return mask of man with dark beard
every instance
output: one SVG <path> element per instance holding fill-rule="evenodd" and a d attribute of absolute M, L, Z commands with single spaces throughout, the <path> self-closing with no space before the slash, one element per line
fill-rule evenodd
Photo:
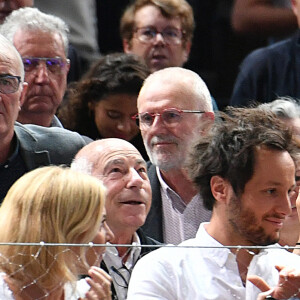
<path fill-rule="evenodd" d="M 196 238 L 182 243 L 178 248 L 166 248 L 155 251 L 137 264 L 131 278 L 127 300 L 140 299 L 220 299 L 257 299 L 261 289 L 264 293 L 269 290 L 268 295 L 276 299 L 287 299 L 300 296 L 300 258 L 282 248 L 277 244 L 284 219 L 292 212 L 290 198 L 294 196 L 295 182 L 295 166 L 296 154 L 300 152 L 287 126 L 271 113 L 256 108 L 248 109 L 232 109 L 222 116 L 222 121 L 215 123 L 209 133 L 200 139 L 195 147 L 189 163 L 191 178 L 198 188 L 206 208 L 212 210 L 212 216 L 209 223 L 201 223 Z"/>

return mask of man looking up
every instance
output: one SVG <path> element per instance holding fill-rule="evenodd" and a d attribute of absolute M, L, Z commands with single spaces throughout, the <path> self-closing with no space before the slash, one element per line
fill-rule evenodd
<path fill-rule="evenodd" d="M 68 48 L 68 27 L 62 20 L 54 16 L 45 14 L 34 8 L 27 7 L 16 10 L 9 15 L 4 23 L 0 28 L 0 32 L 12 42 L 22 57 L 25 70 L 25 80 L 28 84 L 28 89 L 18 117 L 19 122 L 25 124 L 34 124 L 47 127 L 54 126 L 61 126 L 60 122 L 55 116 L 56 111 L 62 100 L 65 92 L 68 72 L 70 64 L 67 58 Z"/>
<path fill-rule="evenodd" d="M 81 149 L 75 158 L 71 166 L 74 169 L 88 173 L 100 179 L 107 189 L 105 208 L 106 208 L 106 222 L 114 234 L 114 239 L 109 242 L 114 244 L 155 245 L 159 243 L 146 236 L 140 228 L 144 223 L 151 206 L 151 188 L 147 173 L 147 168 L 146 163 L 136 148 L 131 144 L 124 140 L 113 138 L 108 138 L 93 142 Z M 120 247 L 107 247 L 105 255 L 101 267 L 106 271 L 108 271 L 113 280 L 112 291 L 114 299 L 126 299 L 128 285 L 131 273 L 134 266 L 139 258 L 149 252 L 155 249 L 155 247 Z"/>
<path fill-rule="evenodd" d="M 201 222 L 210 220 L 210 212 L 203 207 L 201 197 L 186 174 L 186 159 L 195 139 L 200 135 L 205 134 L 214 119 L 210 94 L 205 84 L 197 74 L 189 70 L 177 67 L 163 69 L 152 74 L 146 79 L 138 97 L 138 119 L 141 132 L 147 153 L 151 161 L 148 171 L 153 194 L 151 210 L 144 226 L 145 233 L 161 242 L 177 244 L 184 240 L 194 237 Z"/>
<path fill-rule="evenodd" d="M 266 247 L 278 242 L 281 228 L 285 219 L 291 212 L 291 204 L 290 197 L 294 195 L 295 183 L 295 163 L 299 149 L 293 138 L 291 130 L 272 113 L 254 109 L 231 109 L 227 115 L 223 114 L 223 121 L 216 122 L 208 134 L 200 139 L 194 149 L 189 166 L 192 179 L 199 189 L 205 206 L 213 212 L 209 223 L 201 223 L 196 238 L 182 243 L 182 247 L 157 250 L 140 260 L 132 275 L 128 299 L 173 299 L 247 299 L 256 300 L 260 291 L 248 279 L 262 287 L 261 280 L 258 276 L 263 277 L 265 285 L 275 287 L 271 295 L 276 299 L 288 299 L 300 296 L 300 257 L 287 251 L 276 244 L 271 247 Z M 267 246 L 262 249 L 255 248 L 255 246 Z M 143 272 L 147 266 L 147 272 Z"/>

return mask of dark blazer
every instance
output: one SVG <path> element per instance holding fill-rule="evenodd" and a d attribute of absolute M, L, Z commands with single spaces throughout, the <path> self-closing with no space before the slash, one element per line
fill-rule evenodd
<path fill-rule="evenodd" d="M 54 165 L 70 165 L 74 157 L 79 150 L 88 143 L 87 139 L 83 139 L 83 137 L 77 133 L 61 128 L 55 127 L 47 128 L 35 125 L 23 125 L 17 122 L 15 124 L 15 133 L 20 143 L 20 154 L 28 170 L 31 170 L 41 166 Z"/>
<path fill-rule="evenodd" d="M 160 183 L 156 171 L 156 167 L 150 162 L 147 163 L 148 173 L 148 178 L 149 176 L 152 192 L 152 201 L 151 208 L 149 212 L 145 224 L 141 227 L 146 235 L 162 243 L 164 242 L 163 240 L 162 215 L 162 202 L 160 188 Z"/>
<path fill-rule="evenodd" d="M 141 244 L 142 245 L 162 245 L 162 244 L 155 240 L 145 235 L 145 234 L 141 228 L 139 228 L 136 233 L 138 234 Z M 139 259 L 150 252 L 155 250 L 159 248 L 160 247 L 142 247 L 141 252 Z M 114 286 L 113 281 L 111 285 L 112 296 L 112 300 L 124 300 L 122 299 L 118 299 Z M 108 269 L 104 261 L 103 259 L 100 265 L 101 268 L 108 273 L 109 273 Z"/>

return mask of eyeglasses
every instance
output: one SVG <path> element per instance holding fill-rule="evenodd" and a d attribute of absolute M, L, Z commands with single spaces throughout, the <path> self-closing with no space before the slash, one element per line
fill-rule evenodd
<path fill-rule="evenodd" d="M 184 113 L 205 113 L 205 111 L 186 110 L 182 110 L 174 108 L 168 108 L 170 109 L 165 109 L 160 113 L 152 113 L 146 112 L 137 114 L 133 116 L 132 115 L 132 119 L 135 119 L 139 127 L 144 128 L 150 127 L 153 123 L 156 116 L 161 116 L 163 121 L 166 126 L 170 127 L 174 127 L 181 121 L 183 112 Z"/>
<path fill-rule="evenodd" d="M 0 92 L 3 94 L 8 94 L 15 93 L 18 89 L 21 81 L 21 77 L 20 76 L 6 75 L 0 75 Z"/>
<path fill-rule="evenodd" d="M 176 28 L 167 28 L 162 31 L 158 31 L 156 28 L 152 27 L 140 27 L 142 28 L 138 28 L 135 30 L 136 36 L 141 42 L 146 43 L 152 43 L 158 34 L 161 34 L 166 44 L 177 45 L 181 43 L 183 35 L 183 31 Z"/>
<path fill-rule="evenodd" d="M 36 70 L 40 63 L 40 61 L 44 61 L 48 70 L 52 73 L 55 74 L 61 73 L 65 66 L 69 64 L 70 60 L 69 59 L 65 59 L 58 57 L 53 58 L 41 57 L 22 57 L 25 72 L 32 72 Z"/>

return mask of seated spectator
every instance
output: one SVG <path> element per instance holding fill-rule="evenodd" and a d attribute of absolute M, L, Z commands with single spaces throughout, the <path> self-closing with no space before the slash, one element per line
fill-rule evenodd
<path fill-rule="evenodd" d="M 25 80 L 28 84 L 27 92 L 18 117 L 18 121 L 23 124 L 34 124 L 46 127 L 55 126 L 62 127 L 55 114 L 62 100 L 66 90 L 67 76 L 71 62 L 67 59 L 68 49 L 68 27 L 62 20 L 54 16 L 45 14 L 34 8 L 28 7 L 16 10 L 7 17 L 0 29 L 0 33 L 9 39 L 14 45 L 22 57 L 25 70 Z"/>
<path fill-rule="evenodd" d="M 59 111 L 58 115 L 65 128 L 78 132 L 95 140 L 103 138 L 120 138 L 129 141 L 138 149 L 146 160 L 147 156 L 143 143 L 138 126 L 132 118 L 137 112 L 137 96 L 145 78 L 150 74 L 147 66 L 137 58 L 134 54 L 115 53 L 104 56 L 94 64 L 84 77 L 75 85 L 69 91 L 66 102 Z"/>
<path fill-rule="evenodd" d="M 299 139 L 300 137 L 300 106 L 296 101 L 291 98 L 282 98 L 273 101 L 269 103 L 264 103 L 259 106 L 259 108 L 266 111 L 270 111 L 277 115 L 285 124 L 291 128 L 295 136 Z M 296 200 L 299 192 L 300 166 L 300 156 L 296 161 L 296 180 L 297 188 L 294 195 L 291 198 L 291 206 L 292 211 L 290 215 L 286 217 L 282 228 L 280 232 L 280 237 L 279 244 L 291 246 L 295 246 L 298 240 L 300 232 L 300 225 L 296 205 Z"/>
<path fill-rule="evenodd" d="M 300 298 L 300 257 L 281 248 L 277 243 L 284 220 L 291 212 L 290 197 L 295 187 L 295 155 L 299 155 L 298 145 L 294 142 L 291 130 L 272 113 L 255 108 L 251 109 L 231 108 L 227 114 L 221 114 L 223 121 L 215 122 L 212 128 L 206 136 L 200 137 L 191 155 L 188 169 L 192 180 L 200 191 L 205 207 L 213 211 L 210 223 L 201 223 L 196 238 L 181 243 L 177 248 L 163 248 L 153 252 L 139 260 L 133 271 L 128 292 L 128 300 L 168 299 L 172 300 L 191 299 L 256 299 L 264 282 L 274 299 Z M 249 277 L 257 287 L 249 282 Z"/>
<path fill-rule="evenodd" d="M 15 182 L 9 191 L 0 209 L 0 221 L 1 227 L 6 229 L 0 231 L 0 243 L 37 243 L 37 245 L 0 245 L 0 299 L 6 300 L 23 299 L 64 299 L 68 300 L 87 299 L 110 299 L 110 276 L 96 266 L 100 263 L 105 247 L 76 247 L 39 245 L 40 242 L 48 243 L 71 244 L 86 244 L 90 242 L 97 244 L 103 244 L 112 239 L 113 235 L 106 223 L 104 213 L 105 189 L 99 181 L 92 177 L 66 168 L 52 166 L 37 169 L 28 173 Z M 87 274 L 91 277 L 78 281 L 78 274 Z"/>
<path fill-rule="evenodd" d="M 242 63 L 235 84 L 230 102 L 231 106 L 248 106 L 253 100 L 264 103 L 273 101 L 279 97 L 288 96 L 296 98 L 300 98 L 300 65 L 299 61 L 300 54 L 299 49 L 300 29 L 298 29 L 295 35 L 287 39 L 264 48 L 258 49 L 249 54 Z M 292 0 L 292 6 L 293 12 L 297 16 L 298 24 L 300 28 L 300 0 Z"/>
<path fill-rule="evenodd" d="M 167 67 L 181 67 L 187 62 L 191 48 L 193 33 L 195 26 L 193 10 L 187 1 L 183 0 L 137 0 L 131 2 L 125 10 L 121 19 L 120 30 L 123 43 L 123 48 L 125 53 L 133 53 L 141 57 L 150 69 L 151 73 Z M 218 110 L 216 102 L 212 97 L 214 110 Z"/>
<path fill-rule="evenodd" d="M 118 139 L 109 138 L 93 142 L 80 150 L 71 166 L 72 169 L 79 170 L 89 174 L 101 180 L 107 189 L 107 194 L 105 206 L 106 210 L 106 220 L 108 225 L 114 233 L 114 238 L 110 242 L 116 244 L 131 244 L 135 247 L 107 247 L 101 266 L 106 271 L 112 276 L 112 292 L 114 299 L 126 299 L 128 285 L 131 273 L 138 259 L 151 251 L 156 249 L 155 245 L 160 243 L 146 236 L 140 228 L 144 223 L 151 206 L 151 188 L 147 174 L 146 163 L 136 148 L 126 141 Z M 150 247 L 136 247 L 140 245 L 147 245 Z"/>
<path fill-rule="evenodd" d="M 28 86 L 24 79 L 24 70 L 22 60 L 19 53 L 12 44 L 0 34 L 0 93 L 1 97 L 0 106 L 0 202 L 1 202 L 12 184 L 25 173 L 40 166 L 53 165 L 70 164 L 78 150 L 88 143 L 79 134 L 60 128 L 48 128 L 32 125 L 22 125 L 16 121 L 20 107 L 23 103 Z"/>
<path fill-rule="evenodd" d="M 210 220 L 211 212 L 203 206 L 202 199 L 196 188 L 191 181 L 187 173 L 186 166 L 188 155 L 195 141 L 201 135 L 205 135 L 214 121 L 214 117 L 209 90 L 201 78 L 196 73 L 183 68 L 174 67 L 163 69 L 153 73 L 146 79 L 138 97 L 138 119 L 144 143 L 151 162 L 147 166 L 152 189 L 152 206 L 143 228 L 147 235 L 161 242 L 166 243 L 178 244 L 187 239 L 194 237 L 201 222 Z"/>

